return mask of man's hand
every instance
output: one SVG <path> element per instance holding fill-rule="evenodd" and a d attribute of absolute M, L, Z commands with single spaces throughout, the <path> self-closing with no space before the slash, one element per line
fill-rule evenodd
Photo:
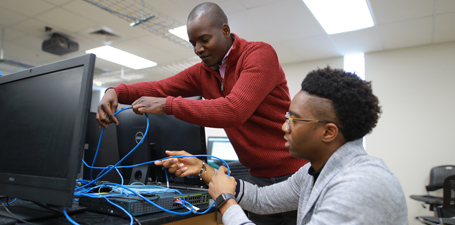
<path fill-rule="evenodd" d="M 165 106 L 166 98 L 162 97 L 148 97 L 144 96 L 140 98 L 133 102 L 132 107 L 133 111 L 138 114 L 142 115 L 144 113 L 160 114 L 164 114 L 165 112 Z"/>
<path fill-rule="evenodd" d="M 180 157 L 178 158 L 173 158 L 160 161 L 155 161 L 154 164 L 158 166 L 162 166 L 169 169 L 168 170 L 168 171 L 175 174 L 175 175 L 179 177 L 183 177 L 191 175 L 198 175 L 200 172 L 202 165 L 202 161 L 199 159 L 195 157 Z M 165 153 L 170 156 L 191 156 L 191 154 L 185 151 L 172 151 L 166 150 Z"/>
<path fill-rule="evenodd" d="M 230 193 L 235 195 L 235 191 L 237 183 L 234 178 L 233 176 L 229 177 L 227 176 L 228 170 L 226 167 L 222 166 L 219 167 L 218 171 L 209 184 L 209 189 L 208 191 L 212 199 L 216 199 L 220 194 L 225 193 Z"/>
<path fill-rule="evenodd" d="M 101 127 L 108 128 L 107 124 L 114 123 L 118 125 L 119 123 L 117 119 L 114 115 L 116 111 L 118 104 L 118 99 L 116 91 L 113 89 L 108 89 L 105 93 L 103 97 L 98 106 L 98 110 L 96 115 L 96 119 L 101 129 Z"/>

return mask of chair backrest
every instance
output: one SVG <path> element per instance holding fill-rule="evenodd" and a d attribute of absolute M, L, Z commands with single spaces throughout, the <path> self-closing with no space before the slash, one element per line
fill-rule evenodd
<path fill-rule="evenodd" d="M 438 207 L 437 215 L 440 217 L 444 217 L 446 218 L 455 216 L 455 175 L 452 175 L 447 177 L 444 181 L 443 190 L 443 203 L 442 207 Z"/>
<path fill-rule="evenodd" d="M 233 162 L 228 162 L 228 164 L 230 168 L 231 172 L 231 176 L 232 176 L 239 179 L 246 179 L 246 177 L 248 173 L 248 168 L 244 166 L 237 161 L 231 161 Z"/>
<path fill-rule="evenodd" d="M 455 175 L 455 165 L 442 165 L 434 167 L 433 167 L 430 172 L 430 179 L 429 183 L 426 187 L 427 192 L 432 191 L 434 191 L 442 188 L 444 183 L 444 180 L 448 177 L 452 175 Z"/>
<path fill-rule="evenodd" d="M 455 175 L 451 175 L 445 179 L 443 189 L 443 207 L 446 208 L 450 208 L 448 207 L 455 208 Z"/>

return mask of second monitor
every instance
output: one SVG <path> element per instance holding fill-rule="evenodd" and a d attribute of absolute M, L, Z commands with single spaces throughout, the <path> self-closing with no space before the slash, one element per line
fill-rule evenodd
<path fill-rule="evenodd" d="M 217 157 L 226 161 L 227 162 L 234 161 L 238 161 L 238 157 L 236 153 L 234 148 L 227 137 L 208 137 L 207 140 L 207 145 L 208 153 L 209 155 Z M 211 159 L 214 160 L 216 159 Z"/>
<path fill-rule="evenodd" d="M 179 119 L 172 115 L 158 114 L 147 114 L 149 118 L 149 130 L 147 136 L 145 133 L 147 123 L 145 115 L 139 115 L 134 113 L 130 108 L 117 114 L 116 116 L 119 122 L 117 129 L 117 134 L 119 153 L 120 159 L 129 153 L 137 144 L 141 139 L 145 139 L 132 154 L 125 158 L 121 165 L 133 165 L 169 157 L 165 154 L 165 150 L 184 150 L 194 155 L 206 155 L 207 151 L 205 141 L 205 131 L 204 127 L 186 122 Z M 124 177 L 129 183 L 138 182 L 144 183 L 151 182 L 166 182 L 166 174 L 161 166 L 156 166 L 152 163 L 138 167 L 122 169 Z M 203 185 L 198 177 L 193 177 L 179 178 L 168 173 L 171 183 L 195 185 Z M 129 106 L 121 106 L 120 110 Z M 200 99 L 200 97 L 193 97 L 193 99 Z"/>

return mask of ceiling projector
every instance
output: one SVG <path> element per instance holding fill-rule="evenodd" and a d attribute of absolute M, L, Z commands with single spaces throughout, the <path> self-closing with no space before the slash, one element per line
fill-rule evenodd
<path fill-rule="evenodd" d="M 73 52 L 78 51 L 79 47 L 78 43 L 70 40 L 66 37 L 58 33 L 53 33 L 49 39 L 43 41 L 42 45 L 42 49 L 43 51 L 58 55 L 61 55 Z"/>

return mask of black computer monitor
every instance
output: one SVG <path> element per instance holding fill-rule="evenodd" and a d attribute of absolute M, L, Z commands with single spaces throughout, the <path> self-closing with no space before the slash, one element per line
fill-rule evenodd
<path fill-rule="evenodd" d="M 107 129 L 101 129 L 96 121 L 96 112 L 90 112 L 87 120 L 84 158 L 85 162 L 89 165 L 99 168 L 106 167 L 110 165 L 115 165 L 119 160 L 116 126 L 115 124 L 109 124 Z M 106 170 L 88 168 L 84 165 L 82 169 L 83 174 L 82 177 L 85 180 L 94 180 L 98 178 L 98 176 L 103 175 L 103 177 L 99 179 L 102 182 L 109 182 L 120 183 L 121 179 L 116 170 L 112 170 L 105 175 Z M 101 142 L 99 141 L 101 136 Z"/>
<path fill-rule="evenodd" d="M 120 165 L 131 165 L 164 158 L 169 156 L 165 154 L 165 150 L 184 150 L 194 155 L 206 155 L 207 151 L 205 141 L 205 131 L 204 127 L 186 122 L 177 118 L 173 115 L 159 114 L 147 114 L 149 118 L 149 129 L 148 134 L 144 136 L 147 122 L 145 115 L 139 115 L 134 113 L 130 108 L 117 114 L 116 116 L 119 122 L 117 129 L 117 135 L 120 158 L 123 158 L 130 150 L 134 148 L 141 139 L 144 138 L 143 143 L 129 156 Z M 141 169 L 129 168 L 122 168 L 123 174 L 127 184 L 136 181 L 144 183 L 150 181 L 166 182 L 166 178 L 162 166 L 158 167 L 153 164 L 147 164 L 150 166 Z M 193 185 L 204 184 L 196 177 L 177 178 L 172 174 L 168 174 L 169 178 L 172 182 L 176 182 Z M 194 100 L 200 100 L 202 97 L 189 97 Z M 129 107 L 126 105 L 121 105 L 118 109 Z"/>
<path fill-rule="evenodd" d="M 86 120 L 89 110 L 92 87 L 95 55 L 90 54 L 33 68 L 5 76 L 0 77 L 0 195 L 8 196 L 56 206 L 72 206 L 73 198 L 77 175 L 81 167 L 82 156 L 84 145 Z"/>

